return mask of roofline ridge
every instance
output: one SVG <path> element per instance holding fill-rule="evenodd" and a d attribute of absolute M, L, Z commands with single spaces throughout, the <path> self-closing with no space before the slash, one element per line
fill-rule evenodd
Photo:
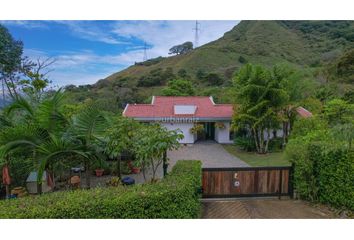
<path fill-rule="evenodd" d="M 122 113 L 123 116 L 125 116 L 125 113 L 128 107 L 129 103 L 128 102 L 124 109 Z"/>

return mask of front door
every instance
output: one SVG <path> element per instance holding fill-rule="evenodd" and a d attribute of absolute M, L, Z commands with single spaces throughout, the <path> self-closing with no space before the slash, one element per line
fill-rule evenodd
<path fill-rule="evenodd" d="M 206 122 L 205 124 L 204 122 L 204 127 L 205 135 L 206 140 L 214 140 L 215 132 L 215 123 L 213 122 Z"/>

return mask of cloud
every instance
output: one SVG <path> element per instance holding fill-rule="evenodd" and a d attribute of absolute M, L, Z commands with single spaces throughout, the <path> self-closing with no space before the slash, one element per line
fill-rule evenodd
<path fill-rule="evenodd" d="M 53 81 L 53 84 L 57 86 L 64 86 L 70 84 L 78 85 L 85 84 L 91 84 L 112 74 L 124 68 L 129 61 L 126 61 L 124 54 L 118 55 L 99 55 L 90 50 L 86 50 L 77 52 L 63 52 L 54 56 L 37 49 L 25 49 L 24 54 L 33 60 L 40 58 L 40 59 L 44 59 L 51 57 L 56 61 L 49 67 L 54 70 L 48 74 L 48 78 Z"/>
<path fill-rule="evenodd" d="M 136 38 L 146 42 L 151 46 L 148 50 L 148 57 L 151 58 L 161 56 L 168 56 L 169 49 L 173 46 L 188 41 L 194 42 L 195 34 L 193 30 L 195 26 L 195 21 L 130 21 L 128 22 L 117 22 L 112 32 L 122 37 L 131 38 Z M 199 21 L 201 30 L 199 34 L 199 46 L 219 38 L 227 31 L 231 30 L 239 21 L 233 20 L 235 21 Z"/>
<path fill-rule="evenodd" d="M 2 24 L 6 26 L 15 26 L 24 28 L 29 29 L 41 28 L 42 29 L 48 29 L 48 26 L 43 22 L 45 21 L 36 21 L 18 20 L 0 20 L 0 24 Z"/>
<path fill-rule="evenodd" d="M 100 26 L 104 24 L 102 23 L 99 24 L 93 21 L 56 21 L 56 23 L 64 25 L 69 28 L 69 29 L 73 35 L 80 38 L 91 41 L 96 41 L 105 43 L 110 44 L 129 44 L 129 42 L 120 40 L 115 36 L 109 33 L 109 31 L 104 31 Z M 106 24 L 109 25 L 109 23 Z"/>

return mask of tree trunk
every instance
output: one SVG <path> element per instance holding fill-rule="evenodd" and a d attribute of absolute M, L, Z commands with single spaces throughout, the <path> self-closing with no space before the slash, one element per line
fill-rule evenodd
<path fill-rule="evenodd" d="M 91 177 L 89 165 L 86 161 L 85 166 L 85 172 L 86 184 L 86 188 L 89 189 L 90 189 L 91 182 L 90 181 L 90 175 Z"/>
<path fill-rule="evenodd" d="M 254 137 L 254 139 L 256 147 L 256 151 L 259 152 L 260 152 L 260 150 L 258 142 L 259 142 L 258 139 L 258 131 L 255 129 L 253 129 L 253 134 L 252 134 Z"/>
<path fill-rule="evenodd" d="M 42 194 L 42 180 L 41 182 L 37 182 L 37 194 Z"/>
<path fill-rule="evenodd" d="M 260 149 L 259 153 L 263 154 L 264 152 L 264 129 L 262 129 L 260 130 L 259 139 L 259 149 Z"/>
<path fill-rule="evenodd" d="M 167 160 L 167 151 L 165 151 L 163 155 L 163 176 L 165 177 L 167 174 L 168 165 Z"/>
<path fill-rule="evenodd" d="M 267 137 L 265 149 L 265 153 L 268 153 L 268 149 L 270 138 L 270 133 L 271 135 L 270 130 L 268 127 L 267 132 Z"/>
<path fill-rule="evenodd" d="M 141 168 L 143 175 L 144 181 L 146 181 L 145 167 L 145 166 L 144 162 L 141 167 Z"/>
<path fill-rule="evenodd" d="M 117 175 L 119 178 L 120 180 L 121 178 L 121 156 L 120 154 L 117 158 L 117 166 L 116 171 L 117 169 Z"/>
<path fill-rule="evenodd" d="M 288 136 L 288 122 L 283 122 L 283 147 L 285 147 L 287 142 Z"/>

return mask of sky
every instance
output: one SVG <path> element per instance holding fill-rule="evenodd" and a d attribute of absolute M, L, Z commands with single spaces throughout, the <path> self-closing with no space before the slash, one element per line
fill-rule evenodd
<path fill-rule="evenodd" d="M 194 42 L 195 34 L 195 21 L 183 21 L 176 21 L 0 21 L 0 23 L 6 26 L 15 39 L 23 41 L 24 45 L 24 55 L 32 59 L 45 59 L 49 57 L 55 59 L 55 63 L 51 66 L 52 71 L 48 76 L 55 86 L 63 86 L 71 84 L 78 85 L 91 84 L 142 60 L 144 55 L 144 42 L 146 42 L 148 59 L 160 56 L 168 56 L 168 50 L 173 46 L 188 41 Z M 199 21 L 199 46 L 222 37 L 224 33 L 232 29 L 240 21 L 213 21 Z"/>

